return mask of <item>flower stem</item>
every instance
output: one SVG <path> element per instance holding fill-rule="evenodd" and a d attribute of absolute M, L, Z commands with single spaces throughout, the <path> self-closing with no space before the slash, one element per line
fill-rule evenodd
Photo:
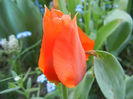
<path fill-rule="evenodd" d="M 65 87 L 62 83 L 62 91 L 63 99 L 68 99 L 68 92 L 67 87 Z"/>

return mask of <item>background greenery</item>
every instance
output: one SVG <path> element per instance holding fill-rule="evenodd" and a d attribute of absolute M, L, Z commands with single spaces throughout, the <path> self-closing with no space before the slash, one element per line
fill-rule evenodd
<path fill-rule="evenodd" d="M 16 35 L 21 32 L 28 31 L 32 32 L 32 36 L 24 38 L 18 40 L 21 48 L 18 52 L 9 53 L 5 52 L 1 46 L 0 49 L 0 98 L 3 99 L 44 99 L 43 96 L 47 99 L 58 99 L 61 97 L 60 92 L 61 94 L 60 86 L 57 86 L 55 91 L 47 94 L 46 87 L 46 82 L 43 84 L 35 82 L 37 78 L 41 73 L 37 64 L 39 55 L 42 36 L 43 32 L 42 27 L 42 19 L 45 11 L 44 6 L 45 4 L 49 8 L 53 7 L 53 0 L 0 0 L 0 40 L 4 38 L 8 38 L 12 34 Z M 127 94 L 126 99 L 132 99 L 131 93 L 133 89 L 131 86 L 133 81 L 129 76 L 133 75 L 133 52 L 132 54 L 133 48 L 133 31 L 132 33 L 133 24 L 132 20 L 133 16 L 133 0 L 66 0 L 66 3 L 62 0 L 58 0 L 59 4 L 59 9 L 66 14 L 71 13 L 72 17 L 77 13 L 78 13 L 77 19 L 77 23 L 80 28 L 91 38 L 95 41 L 95 45 L 94 50 L 103 50 L 109 52 L 114 55 L 121 64 L 128 79 L 127 82 L 127 89 L 126 90 Z M 100 75 L 100 72 L 96 72 L 95 75 L 98 80 L 97 81 L 92 77 L 91 70 L 93 70 L 92 63 L 88 62 L 88 70 L 84 79 L 81 84 L 74 89 L 70 89 L 70 94 L 81 94 L 80 96 L 74 97 L 77 95 L 70 95 L 70 98 L 77 99 L 86 99 L 86 97 L 79 97 L 82 96 L 87 96 L 91 99 L 105 99 L 105 97 L 108 97 L 108 93 L 103 92 L 104 86 L 97 86 L 101 83 L 104 84 L 98 75 Z M 20 76 L 20 80 L 16 82 L 14 79 L 16 76 Z M 123 71 L 119 71 L 119 76 L 123 75 Z M 103 57 L 106 54 L 102 52 L 96 52 L 98 53 L 102 53 Z M 86 86 L 88 88 L 85 92 L 83 91 Z M 95 65 L 96 70 L 99 68 Z M 85 79 L 89 76 L 89 80 Z M 86 85 L 86 82 L 89 82 L 88 85 Z M 109 53 L 108 56 L 112 57 Z M 109 80 L 115 81 L 110 78 Z M 115 88 L 117 91 L 117 85 Z M 119 98 L 120 96 L 115 95 Z M 120 79 L 116 77 L 115 79 Z M 98 62 L 98 60 L 94 62 Z"/>

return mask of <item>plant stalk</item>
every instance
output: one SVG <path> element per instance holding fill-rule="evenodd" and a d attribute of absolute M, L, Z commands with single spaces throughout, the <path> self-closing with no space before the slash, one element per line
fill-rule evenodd
<path fill-rule="evenodd" d="M 63 99 L 68 99 L 68 92 L 67 87 L 65 87 L 62 83 L 62 91 Z"/>

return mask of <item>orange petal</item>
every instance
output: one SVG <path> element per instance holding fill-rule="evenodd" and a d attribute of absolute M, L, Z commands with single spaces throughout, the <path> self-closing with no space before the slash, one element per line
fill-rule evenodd
<path fill-rule="evenodd" d="M 49 81 L 56 81 L 58 82 L 59 80 L 55 72 L 53 65 L 53 48 L 54 42 L 58 33 L 59 33 L 60 29 L 62 25 L 60 24 L 62 24 L 60 20 L 61 19 L 51 17 L 52 13 L 46 8 L 46 10 L 43 21 L 43 29 L 44 31 L 42 43 L 40 56 L 39 61 L 39 67 L 43 72 Z"/>
<path fill-rule="evenodd" d="M 44 16 L 47 17 L 45 16 L 50 17 L 51 17 L 51 12 L 47 7 L 46 5 L 45 7 L 45 12 Z"/>
<path fill-rule="evenodd" d="M 61 17 L 64 15 L 62 12 L 53 8 L 51 8 L 51 11 L 54 17 L 55 17 L 55 16 L 60 18 Z"/>
<path fill-rule="evenodd" d="M 54 43 L 53 58 L 54 68 L 56 73 L 58 77 L 61 82 L 62 83 L 66 86 L 70 88 L 72 88 L 76 86 L 83 78 L 86 71 L 86 66 L 85 53 L 80 41 L 78 33 L 78 29 L 76 24 L 76 20 L 73 21 L 68 18 L 68 16 L 63 16 L 63 24 L 60 32 L 56 38 L 55 45 Z"/>
<path fill-rule="evenodd" d="M 95 42 L 91 39 L 78 27 L 79 36 L 83 47 L 85 51 L 86 52 L 92 50 L 93 50 Z M 88 60 L 89 56 L 90 55 L 86 55 L 86 59 Z"/>

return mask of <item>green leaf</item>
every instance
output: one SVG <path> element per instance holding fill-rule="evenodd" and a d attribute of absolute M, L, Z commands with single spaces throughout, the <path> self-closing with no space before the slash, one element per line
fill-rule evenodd
<path fill-rule="evenodd" d="M 16 72 L 12 70 L 11 72 L 13 77 L 14 77 L 14 78 L 18 76 Z"/>
<path fill-rule="evenodd" d="M 40 89 L 38 88 L 30 88 L 25 90 L 27 94 L 28 93 L 33 92 L 35 91 L 38 91 Z"/>
<path fill-rule="evenodd" d="M 101 47 L 106 39 L 107 39 L 107 37 L 111 35 L 119 26 L 122 20 L 118 19 L 116 20 L 114 20 L 101 27 L 98 31 L 96 38 L 95 45 L 94 49 L 96 50 L 100 48 L 101 48 Z"/>
<path fill-rule="evenodd" d="M 127 44 L 130 39 L 132 30 L 132 26 L 133 24 L 132 19 L 126 12 L 119 10 L 113 10 L 106 18 L 104 22 L 105 22 L 106 25 L 107 23 L 117 19 L 121 19 L 122 21 L 119 26 L 108 38 L 106 44 L 107 50 L 110 52 L 115 52 L 120 53 Z"/>
<path fill-rule="evenodd" d="M 42 97 L 33 97 L 30 99 L 45 99 Z"/>
<path fill-rule="evenodd" d="M 16 0 L 16 3 L 19 9 L 21 10 L 22 14 L 24 14 L 24 20 L 23 20 L 25 24 L 26 28 L 26 31 L 30 31 L 32 34 L 28 39 L 24 39 L 23 42 L 24 42 L 24 46 L 22 46 L 26 49 L 29 45 L 30 46 L 34 44 L 39 40 L 42 38 L 43 31 L 42 30 L 42 15 L 38 7 L 34 4 L 33 0 Z M 33 51 L 33 50 L 27 54 L 26 58 L 24 58 L 24 61 L 29 65 L 35 66 L 35 63 L 36 65 L 38 61 L 38 57 L 35 57 L 38 55 L 39 47 L 38 45 L 36 48 L 33 48 L 37 51 Z"/>
<path fill-rule="evenodd" d="M 0 18 L 2 18 L 3 22 L 1 23 L 0 21 L 0 24 L 4 24 L 2 26 L 4 31 L 8 33 L 6 34 L 15 34 L 19 32 L 23 32 L 25 29 L 24 21 L 22 20 L 24 20 L 24 16 L 20 10 L 20 8 L 19 10 L 16 4 L 14 4 L 16 3 L 10 0 L 2 0 L 0 3 Z"/>
<path fill-rule="evenodd" d="M 128 78 L 127 77 L 126 84 L 126 98 L 124 99 L 133 99 L 133 76 L 132 76 Z"/>
<path fill-rule="evenodd" d="M 8 88 L 14 88 L 18 86 L 15 84 L 16 83 L 11 82 L 8 83 Z"/>
<path fill-rule="evenodd" d="M 88 95 L 92 85 L 94 81 L 94 76 L 93 72 L 94 68 L 91 69 L 87 72 L 86 73 L 83 79 L 78 86 L 75 87 L 77 88 L 74 88 L 72 95 L 70 99 L 88 99 Z"/>
<path fill-rule="evenodd" d="M 128 5 L 129 1 L 132 1 L 130 0 L 120 0 L 116 1 L 119 6 L 119 9 L 126 11 L 128 10 Z"/>
<path fill-rule="evenodd" d="M 58 0 L 59 8 L 62 12 L 63 11 L 64 14 L 68 14 L 68 13 L 64 0 Z"/>
<path fill-rule="evenodd" d="M 56 99 L 54 98 L 58 96 L 59 97 L 58 93 L 57 95 L 57 91 L 52 91 L 54 92 L 47 93 L 44 98 L 45 99 Z"/>
<path fill-rule="evenodd" d="M 78 4 L 82 1 L 79 0 L 66 0 L 67 4 L 68 11 L 71 13 L 71 18 L 73 18 L 76 12 L 75 13 L 75 9 L 77 5 Z"/>
<path fill-rule="evenodd" d="M 28 42 L 30 45 L 34 43 L 40 39 L 42 35 L 42 16 L 40 12 L 38 7 L 36 6 L 35 5 L 32 1 L 33 0 L 16 0 L 18 8 L 21 10 L 22 14 L 24 14 L 24 19 L 23 21 L 25 22 L 26 30 L 30 31 L 32 32 L 32 36 L 28 39 Z M 36 36 L 37 35 L 39 36 Z"/>
<path fill-rule="evenodd" d="M 22 82 L 24 82 L 27 78 L 31 70 L 31 68 L 29 68 L 24 77 Z"/>
<path fill-rule="evenodd" d="M 20 87 L 16 87 L 14 88 L 10 88 L 0 92 L 0 94 L 4 94 L 7 93 L 18 90 Z"/>
<path fill-rule="evenodd" d="M 107 52 L 101 51 L 96 51 L 97 57 L 94 57 L 94 70 L 96 78 L 96 79 L 101 90 L 104 95 L 107 99 L 125 99 L 125 75 L 123 70 L 120 64 L 116 58 L 111 54 Z"/>
<path fill-rule="evenodd" d="M 27 87 L 28 88 L 26 89 L 31 88 L 32 83 L 32 79 L 30 78 L 28 78 Z"/>

